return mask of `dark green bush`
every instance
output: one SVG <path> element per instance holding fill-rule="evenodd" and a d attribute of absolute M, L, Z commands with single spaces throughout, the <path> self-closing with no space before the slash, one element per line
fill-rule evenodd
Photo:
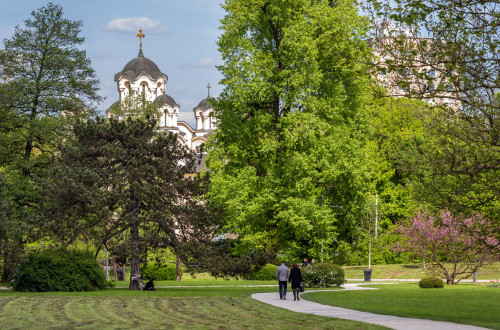
<path fill-rule="evenodd" d="M 146 266 L 141 267 L 141 274 L 145 280 L 161 281 L 162 280 L 176 280 L 177 276 L 175 264 L 165 264 L 153 262 L 148 262 Z"/>
<path fill-rule="evenodd" d="M 444 287 L 444 283 L 440 278 L 433 276 L 429 276 L 422 278 L 419 282 L 419 287 L 422 288 L 442 288 Z"/>
<path fill-rule="evenodd" d="M 307 287 L 311 287 L 315 288 L 322 287 L 322 288 L 334 286 L 339 286 L 345 283 L 345 274 L 342 268 L 338 265 L 327 263 L 320 263 L 313 266 L 302 267 L 301 270 L 302 275 L 304 284 Z"/>
<path fill-rule="evenodd" d="M 263 266 L 257 271 L 249 273 L 246 277 L 246 279 L 251 280 L 262 280 L 260 281 L 269 280 L 276 280 L 276 276 L 277 266 L 273 264 L 267 264 Z"/>
<path fill-rule="evenodd" d="M 98 289 L 104 289 L 111 286 L 106 279 L 105 272 L 96 261 L 92 253 L 59 248 L 30 252 L 26 261 L 19 268 L 12 281 L 14 291 L 31 292 L 70 291 L 92 291 Z"/>

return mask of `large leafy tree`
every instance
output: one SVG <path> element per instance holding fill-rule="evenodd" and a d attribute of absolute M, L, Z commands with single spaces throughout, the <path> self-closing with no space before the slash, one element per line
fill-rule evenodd
<path fill-rule="evenodd" d="M 364 40 L 368 22 L 358 15 L 354 1 L 322 1 L 302 0 L 258 1 L 227 0 L 223 6 L 227 13 L 222 22 L 223 33 L 218 42 L 220 52 L 225 64 L 219 67 L 224 77 L 221 83 L 226 87 L 214 104 L 219 126 L 209 144 L 209 166 L 212 172 L 211 197 L 225 209 L 226 231 L 238 233 L 243 247 L 250 248 L 258 247 L 289 254 L 294 257 L 302 255 L 319 255 L 321 247 L 331 247 L 337 239 L 352 242 L 357 234 L 359 213 L 363 210 L 366 195 L 370 189 L 370 150 L 367 146 L 367 74 L 362 62 L 367 62 L 369 51 Z"/>
<path fill-rule="evenodd" d="M 132 276 L 139 273 L 140 256 L 147 246 L 179 248 L 184 242 L 193 239 L 202 241 L 210 239 L 209 233 L 213 228 L 205 209 L 202 196 L 206 186 L 199 184 L 200 178 L 184 177 L 193 171 L 195 159 L 188 149 L 179 144 L 175 135 L 157 131 L 156 122 L 152 119 L 128 119 L 120 121 L 112 118 L 108 120 L 99 118 L 77 123 L 74 128 L 75 140 L 70 140 L 60 149 L 60 156 L 54 159 L 48 179 L 42 186 L 43 208 L 46 229 L 56 235 L 64 246 L 85 234 L 99 238 L 101 245 L 117 235 L 128 240 Z M 137 289 L 136 283 L 131 281 L 131 289 Z"/>
<path fill-rule="evenodd" d="M 5 80 L 0 85 L 0 164 L 6 176 L 8 195 L 13 207 L 10 219 L 18 223 L 9 229 L 6 235 L 17 242 L 19 252 L 24 239 L 33 231 L 21 229 L 38 205 L 39 197 L 33 181 L 40 176 L 55 148 L 55 143 L 65 138 L 73 119 L 87 115 L 91 110 L 91 104 L 101 98 L 97 95 L 98 81 L 84 50 L 80 48 L 85 39 L 79 35 L 83 22 L 70 20 L 64 17 L 62 7 L 50 3 L 31 13 L 31 18 L 26 19 L 23 26 L 16 26 L 12 38 L 4 40 L 4 49 L 0 51 L 0 65 L 5 75 Z M 18 258 L 14 257 L 8 259 L 15 262 Z M 9 270 L 16 265 L 10 265 Z"/>
<path fill-rule="evenodd" d="M 392 71 L 396 83 L 403 84 L 409 97 L 435 99 L 437 104 L 445 98 L 451 106 L 442 106 L 443 110 L 436 112 L 428 122 L 426 132 L 432 145 L 413 166 L 415 177 L 414 191 L 420 200 L 441 208 L 448 208 L 458 213 L 484 212 L 487 216 L 498 219 L 500 176 L 500 130 L 499 126 L 500 104 L 496 98 L 500 85 L 500 61 L 498 49 L 500 38 L 499 28 L 500 20 L 498 13 L 499 5 L 497 1 L 401 0 L 391 2 L 371 0 L 366 2 L 372 14 L 375 32 L 385 31 L 391 35 L 390 42 L 380 38 L 381 34 L 375 36 L 386 60 L 381 69 Z M 404 28 L 411 33 L 401 34 L 399 28 Z"/>
<path fill-rule="evenodd" d="M 78 49 L 85 39 L 79 35 L 82 21 L 74 21 L 64 18 L 62 7 L 50 3 L 31 13 L 32 18 L 26 19 L 23 27 L 16 26 L 13 37 L 4 41 L 5 49 L 1 53 L 0 62 L 8 79 L 6 83 L 0 85 L 0 92 L 3 109 L 14 122 L 11 128 L 17 134 L 9 150 L 2 150 L 4 155 L 9 154 L 14 158 L 22 157 L 24 174 L 29 175 L 32 166 L 32 158 L 51 151 L 51 145 L 65 126 L 55 119 L 62 118 L 66 120 L 76 114 L 90 111 L 90 102 L 101 100 L 97 94 L 98 81 L 84 50 Z"/>

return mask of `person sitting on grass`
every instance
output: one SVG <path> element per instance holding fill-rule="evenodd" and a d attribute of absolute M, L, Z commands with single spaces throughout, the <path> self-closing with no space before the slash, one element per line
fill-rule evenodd
<path fill-rule="evenodd" d="M 154 284 L 153 280 L 149 280 L 145 285 L 145 286 L 143 290 L 148 290 L 155 291 Z"/>

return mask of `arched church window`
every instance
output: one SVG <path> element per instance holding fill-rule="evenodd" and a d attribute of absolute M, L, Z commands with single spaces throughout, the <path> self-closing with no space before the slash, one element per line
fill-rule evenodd
<path fill-rule="evenodd" d="M 146 91 L 146 89 L 149 89 L 149 86 L 147 82 L 143 81 L 140 85 L 141 85 L 141 90 L 144 94 Z"/>
<path fill-rule="evenodd" d="M 124 85 L 126 89 L 130 89 L 130 82 L 128 81 L 127 80 L 124 84 Z"/>

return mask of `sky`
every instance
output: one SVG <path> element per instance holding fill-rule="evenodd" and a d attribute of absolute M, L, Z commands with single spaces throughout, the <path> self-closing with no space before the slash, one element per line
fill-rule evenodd
<path fill-rule="evenodd" d="M 62 6 L 65 18 L 83 21 L 81 36 L 85 37 L 85 41 L 81 48 L 85 50 L 100 81 L 100 94 L 106 100 L 97 105 L 97 109 L 103 111 L 118 99 L 117 85 L 114 79 L 115 73 L 120 72 L 127 63 L 138 55 L 140 39 L 135 36 L 140 27 L 146 36 L 143 40 L 143 55 L 155 62 L 163 73 L 167 74 L 168 78 L 166 93 L 174 98 L 180 106 L 179 120 L 186 121 L 194 128 L 195 121 L 192 109 L 203 99 L 207 97 L 207 83 L 212 86 L 210 96 L 217 96 L 222 88 L 217 84 L 222 77 L 215 66 L 222 64 L 217 48 L 216 42 L 220 33 L 220 21 L 224 16 L 224 11 L 221 7 L 222 0 L 58 0 L 51 2 Z M 45 0 L 0 0 L 0 48 L 3 48 L 3 40 L 12 38 L 15 25 L 24 26 L 24 20 L 31 17 L 31 12 L 49 3 Z"/>

